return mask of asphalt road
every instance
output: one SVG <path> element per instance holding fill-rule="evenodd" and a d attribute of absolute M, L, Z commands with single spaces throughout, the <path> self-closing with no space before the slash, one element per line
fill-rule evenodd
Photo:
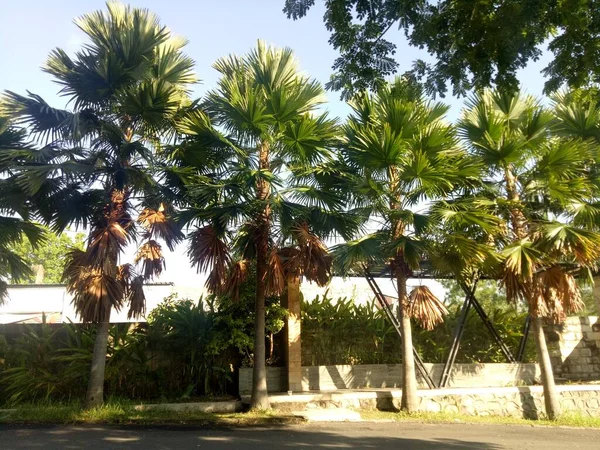
<path fill-rule="evenodd" d="M 133 449 L 248 449 L 252 450 L 324 448 L 343 449 L 347 448 L 388 450 L 409 449 L 425 450 L 458 449 L 541 449 L 545 450 L 582 449 L 600 450 L 600 430 L 491 425 L 396 423 L 338 423 L 334 424 L 305 424 L 274 428 L 201 428 L 197 427 L 85 426 L 10 426 L 0 425 L 0 450 L 25 449 Z"/>

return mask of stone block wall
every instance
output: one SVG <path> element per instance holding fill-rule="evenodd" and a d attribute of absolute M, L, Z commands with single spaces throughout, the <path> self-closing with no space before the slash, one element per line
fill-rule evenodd
<path fill-rule="evenodd" d="M 376 364 L 370 365 L 302 366 L 302 391 L 331 391 L 347 389 L 382 388 L 400 388 L 402 380 L 402 364 Z M 499 363 L 487 364 L 455 364 L 451 373 L 449 387 L 516 386 L 534 384 L 539 376 L 539 369 L 537 364 L 503 364 Z M 285 367 L 267 367 L 267 385 L 269 392 L 287 392 Z M 239 374 L 239 394 L 243 395 L 251 392 L 252 369 L 246 368 L 241 368 Z M 440 380 L 444 364 L 424 364 L 433 380 Z M 423 389 L 427 388 L 425 382 L 418 376 L 419 387 Z"/>
<path fill-rule="evenodd" d="M 466 388 L 419 390 L 419 410 L 426 412 L 458 413 L 475 416 L 503 416 L 533 419 L 543 418 L 544 404 L 543 389 L 540 385 L 526 387 Z M 384 410 L 393 411 L 400 410 L 401 390 L 352 391 L 341 393 L 328 393 L 270 396 L 271 405 L 275 409 L 282 411 L 293 411 L 317 408 L 349 408 L 367 410 Z M 558 385 L 557 389 L 562 411 L 567 412 L 571 411 L 590 416 L 600 416 L 600 387 L 580 385 Z"/>
<path fill-rule="evenodd" d="M 420 392 L 420 403 L 419 407 L 420 411 L 435 412 L 458 413 L 480 416 L 500 416 L 521 417 L 531 419 L 544 418 L 544 401 L 543 388 L 539 386 L 529 386 L 529 387 L 473 389 L 464 393 L 459 389 L 443 391 L 426 391 Z M 561 408 L 563 412 L 571 411 L 592 416 L 600 415 L 600 389 L 596 386 L 557 386 Z M 397 400 L 393 405 L 397 408 L 401 405 Z"/>
<path fill-rule="evenodd" d="M 545 332 L 555 376 L 558 380 L 583 381 L 600 380 L 600 319 L 596 315 L 586 317 L 569 317 L 564 324 L 545 326 Z"/>

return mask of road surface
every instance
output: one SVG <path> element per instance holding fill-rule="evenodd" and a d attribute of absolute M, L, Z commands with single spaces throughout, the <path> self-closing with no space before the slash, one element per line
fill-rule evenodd
<path fill-rule="evenodd" d="M 386 450 L 413 449 L 417 450 L 470 449 L 492 450 L 499 449 L 541 449 L 546 450 L 581 449 L 600 450 L 600 430 L 519 426 L 469 424 L 375 423 L 357 423 L 309 424 L 293 425 L 282 427 L 242 428 L 176 426 L 63 426 L 30 426 L 0 425 L 0 450 L 30 449 L 59 450 L 80 449 L 194 449 L 221 450 L 225 449 L 276 450 L 319 448 L 342 449 L 371 449 Z"/>

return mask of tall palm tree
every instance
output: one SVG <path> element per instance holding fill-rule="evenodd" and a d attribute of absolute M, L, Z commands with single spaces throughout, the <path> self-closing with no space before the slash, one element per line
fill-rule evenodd
<path fill-rule="evenodd" d="M 561 413 L 543 328 L 543 318 L 558 322 L 563 321 L 567 314 L 578 311 L 582 307 L 581 297 L 574 277 L 582 271 L 594 267 L 600 255 L 600 234 L 591 230 L 584 221 L 574 220 L 573 207 L 589 203 L 597 193 L 597 176 L 594 172 L 595 149 L 586 141 L 569 133 L 557 133 L 557 129 L 566 127 L 533 98 L 524 95 L 487 91 L 476 95 L 470 100 L 459 123 L 460 134 L 469 147 L 471 153 L 483 162 L 486 185 L 498 186 L 494 209 L 497 215 L 508 225 L 499 227 L 497 233 L 501 238 L 495 240 L 502 262 L 501 276 L 509 300 L 523 299 L 529 308 L 541 372 L 547 417 L 554 419 Z"/>
<path fill-rule="evenodd" d="M 85 251 L 73 250 L 68 256 L 64 276 L 76 310 L 83 321 L 98 324 L 86 401 L 87 407 L 102 404 L 105 361 L 111 309 L 129 305 L 129 315 L 136 317 L 143 313 L 145 302 L 142 286 L 144 281 L 160 274 L 164 266 L 161 245 L 156 241 L 162 238 L 171 249 L 183 236 L 169 218 L 170 206 L 161 202 L 161 186 L 152 177 L 155 151 L 160 150 L 161 138 L 169 138 L 175 134 L 175 123 L 190 104 L 187 89 L 196 79 L 193 72 L 193 61 L 182 53 L 185 41 L 172 35 L 149 10 L 128 7 L 118 3 L 107 3 L 107 12 L 97 11 L 76 20 L 77 26 L 87 35 L 89 42 L 72 58 L 62 49 L 52 51 L 44 69 L 62 86 L 61 93 L 70 99 L 73 111 L 53 108 L 35 93 L 24 96 L 7 91 L 4 110 L 46 144 L 41 150 L 15 151 L 6 157 L 16 172 L 15 181 L 33 199 L 49 199 L 39 211 L 40 218 L 59 232 L 69 225 L 81 225 L 91 228 Z M 143 240 L 133 264 L 122 264 L 120 259 L 126 246 L 139 238 Z"/>
<path fill-rule="evenodd" d="M 350 173 L 354 173 L 354 182 L 348 185 L 356 206 L 363 209 L 370 217 L 370 225 L 375 228 L 372 233 L 336 247 L 335 256 L 344 272 L 352 270 L 361 264 L 386 264 L 390 269 L 396 283 L 399 301 L 399 312 L 403 342 L 402 352 L 403 370 L 401 409 L 411 412 L 416 411 L 418 403 L 412 339 L 411 316 L 421 319 L 428 328 L 441 321 L 446 308 L 427 288 L 422 286 L 409 293 L 407 289 L 407 280 L 434 248 L 430 236 L 431 219 L 430 206 L 432 201 L 444 199 L 451 193 L 477 176 L 479 170 L 471 165 L 464 152 L 458 147 L 454 131 L 444 118 L 448 108 L 440 103 L 430 103 L 422 95 L 419 89 L 402 79 L 398 79 L 374 95 L 361 94 L 351 102 L 353 113 L 345 127 L 345 137 L 342 147 L 342 155 Z"/>
<path fill-rule="evenodd" d="M 333 186 L 338 176 L 328 166 L 331 156 L 330 148 L 337 142 L 337 123 L 316 110 L 324 100 L 323 89 L 319 83 L 300 73 L 291 50 L 270 47 L 260 40 L 254 50 L 242 57 L 230 56 L 217 61 L 214 66 L 222 74 L 217 88 L 209 93 L 203 105 L 209 115 L 197 113 L 182 124 L 188 137 L 174 149 L 174 159 L 181 158 L 190 208 L 183 216 L 186 222 L 198 226 L 189 239 L 189 257 L 200 270 L 209 272 L 207 284 L 211 292 L 228 292 L 234 297 L 240 282 L 246 277 L 248 264 L 254 264 L 256 276 L 254 362 L 251 407 L 255 409 L 270 408 L 267 392 L 265 358 L 265 296 L 282 294 L 289 276 L 303 276 L 320 284 L 328 282 L 330 271 L 330 260 L 323 239 L 337 230 L 345 233 L 341 201 L 326 185 Z M 200 170 L 191 175 L 184 167 L 197 165 L 201 161 Z M 205 167 L 208 160 L 214 165 L 210 170 Z"/>
<path fill-rule="evenodd" d="M 19 243 L 24 235 L 34 246 L 44 237 L 43 229 L 30 220 L 35 211 L 35 205 L 27 201 L 27 197 L 23 191 L 15 182 L 13 171 L 7 154 L 20 151 L 27 151 L 31 148 L 26 139 L 26 132 L 11 125 L 8 119 L 0 116 L 0 269 L 0 305 L 6 300 L 8 281 L 14 282 L 27 277 L 31 273 L 31 269 L 23 259 L 12 249 L 15 244 Z"/>

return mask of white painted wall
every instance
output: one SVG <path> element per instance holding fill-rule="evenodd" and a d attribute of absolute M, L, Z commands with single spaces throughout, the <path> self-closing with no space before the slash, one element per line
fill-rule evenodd
<path fill-rule="evenodd" d="M 305 301 L 312 301 L 317 295 L 322 296 L 328 291 L 328 297 L 336 300 L 343 297 L 352 298 L 357 304 L 364 304 L 373 299 L 374 295 L 365 278 L 363 277 L 350 277 L 346 278 L 338 277 L 333 277 L 329 285 L 325 287 L 320 287 L 315 283 L 303 281 L 301 285 L 301 290 L 304 296 Z M 429 280 L 410 279 L 407 284 L 409 294 L 413 287 L 421 285 L 425 285 L 429 287 L 433 293 L 443 302 L 445 290 L 441 284 L 434 280 Z M 376 281 L 382 292 L 386 296 L 397 298 L 397 291 L 393 281 L 389 278 L 377 278 Z"/>
<path fill-rule="evenodd" d="M 32 286 L 8 287 L 8 297 L 5 302 L 0 308 L 0 324 L 7 323 L 14 323 L 26 321 L 39 321 L 43 313 L 53 321 L 66 323 L 70 321 L 77 323 L 81 321 L 75 312 L 71 301 L 71 297 L 66 291 L 65 287 L 60 285 L 36 285 Z M 170 284 L 163 284 L 159 285 L 149 285 L 145 286 L 147 313 L 157 306 L 167 296 L 174 292 L 174 286 Z M 111 314 L 111 322 L 130 322 L 141 321 L 137 319 L 131 320 L 127 319 L 127 308 L 119 311 L 113 310 Z"/>
<path fill-rule="evenodd" d="M 35 320 L 40 321 L 43 313 L 54 322 L 81 322 L 71 303 L 71 297 L 62 285 L 39 285 L 25 286 L 9 286 L 8 297 L 4 305 L 0 306 L 0 323 L 12 323 Z M 328 296 L 335 300 L 339 298 L 348 297 L 360 304 L 364 304 L 374 298 L 374 296 L 364 277 L 352 277 L 346 278 L 334 277 L 328 286 L 320 287 L 314 283 L 303 281 L 300 287 L 306 301 L 312 301 L 317 295 L 322 296 L 328 291 Z M 190 299 L 196 301 L 201 297 L 209 294 L 203 284 L 187 284 L 183 283 L 178 285 L 168 284 L 147 285 L 145 289 L 147 304 L 147 314 L 156 307 L 166 297 L 174 293 L 181 299 Z M 433 280 L 414 280 L 409 280 L 409 292 L 412 287 L 422 284 L 429 286 L 432 291 L 442 301 L 444 297 L 444 289 L 441 284 Z M 376 280 L 385 296 L 397 297 L 397 292 L 390 278 L 381 278 Z M 111 314 L 111 322 L 120 322 L 145 321 L 145 317 L 134 321 L 127 319 L 127 308 L 118 312 L 113 310 Z"/>

